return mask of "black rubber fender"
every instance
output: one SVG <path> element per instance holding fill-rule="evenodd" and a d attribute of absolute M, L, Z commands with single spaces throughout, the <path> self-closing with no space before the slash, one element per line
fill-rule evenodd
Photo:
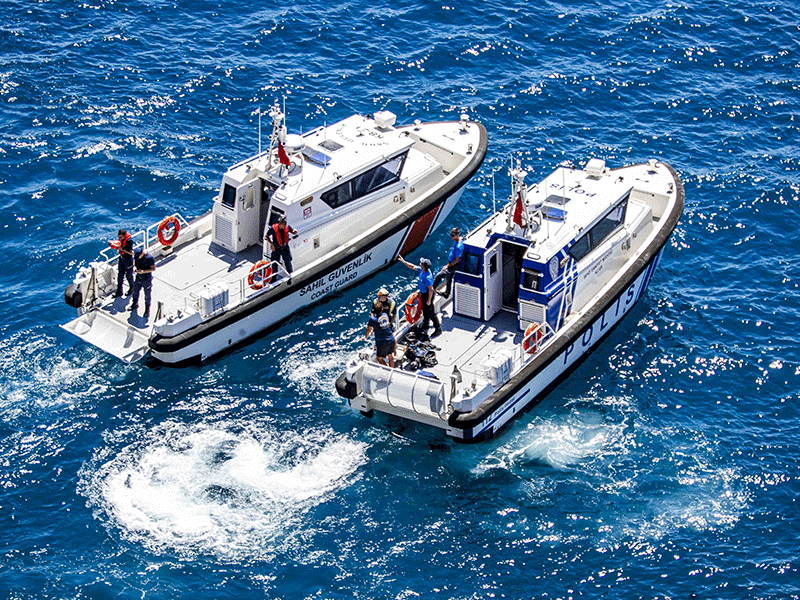
<path fill-rule="evenodd" d="M 83 303 L 83 299 L 82 294 L 78 286 L 73 283 L 66 287 L 64 292 L 65 296 L 65 302 L 69 305 L 75 308 L 80 308 Z"/>
<path fill-rule="evenodd" d="M 347 399 L 354 399 L 357 395 L 357 388 L 356 383 L 346 380 L 344 371 L 336 380 L 336 390 L 339 395 Z"/>

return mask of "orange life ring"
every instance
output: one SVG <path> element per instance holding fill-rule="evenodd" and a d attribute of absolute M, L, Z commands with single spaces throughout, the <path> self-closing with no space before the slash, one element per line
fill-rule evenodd
<path fill-rule="evenodd" d="M 419 320 L 422 314 L 422 301 L 418 292 L 416 291 L 409 295 L 405 305 L 405 317 L 408 323 L 412 324 Z"/>
<path fill-rule="evenodd" d="M 157 231 L 157 235 L 160 243 L 164 246 L 170 246 L 177 240 L 180 230 L 180 223 L 177 217 L 173 216 L 165 218 L 159 225 Z M 165 232 L 172 227 L 174 229 L 169 237 L 165 237 Z"/>
<path fill-rule="evenodd" d="M 531 354 L 535 354 L 537 351 L 543 336 L 543 329 L 540 323 L 531 323 L 526 330 L 524 335 L 523 346 L 526 353 Z"/>
<path fill-rule="evenodd" d="M 247 280 L 250 287 L 254 290 L 258 290 L 264 287 L 264 286 L 272 276 L 272 270 L 270 261 L 260 260 L 254 264 L 249 273 Z M 261 275 L 260 281 L 255 279 L 257 274 Z"/>

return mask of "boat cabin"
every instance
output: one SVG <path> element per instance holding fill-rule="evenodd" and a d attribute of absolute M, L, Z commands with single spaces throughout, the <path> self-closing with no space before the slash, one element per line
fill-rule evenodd
<path fill-rule="evenodd" d="M 285 215 L 290 226 L 298 231 L 297 239 L 290 242 L 296 269 L 309 264 L 363 231 L 363 222 L 376 223 L 397 209 L 399 205 L 414 199 L 433 182 L 442 179 L 446 174 L 441 163 L 411 148 L 420 141 L 412 131 L 399 136 L 394 128 L 395 115 L 386 111 L 369 116 L 354 115 L 332 126 L 317 128 L 303 135 L 285 134 L 280 113 L 270 150 L 234 165 L 225 173 L 213 207 L 213 243 L 238 254 L 253 246 L 261 247 L 264 260 L 269 258 L 269 245 L 266 241 L 267 229 Z M 414 174 L 410 179 L 401 178 L 401 173 Z M 279 144 L 282 150 L 277 153 L 271 149 Z"/>
<path fill-rule="evenodd" d="M 521 331 L 533 323 L 544 323 L 549 331 L 557 331 L 572 312 L 579 310 L 607 279 L 606 274 L 614 270 L 615 261 L 623 261 L 623 249 L 617 241 L 609 242 L 613 236 L 626 238 L 631 228 L 623 228 L 627 218 L 643 227 L 648 224 L 648 206 L 641 203 L 629 204 L 632 182 L 594 175 L 591 166 L 603 173 L 604 163 L 597 165 L 590 161 L 581 180 L 575 181 L 575 172 L 557 170 L 543 182 L 529 188 L 524 187 L 524 172 L 516 172 L 514 197 L 521 206 L 517 212 L 514 203 L 488 218 L 465 238 L 463 255 L 454 278 L 454 313 L 487 322 L 500 311 L 515 313 Z M 570 185 L 564 185 L 568 172 Z"/>

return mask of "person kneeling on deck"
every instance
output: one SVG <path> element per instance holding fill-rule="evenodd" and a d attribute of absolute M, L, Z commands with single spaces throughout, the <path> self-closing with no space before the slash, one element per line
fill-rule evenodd
<path fill-rule="evenodd" d="M 387 364 L 385 359 L 388 359 L 388 366 L 394 368 L 394 354 L 396 347 L 396 343 L 392 332 L 390 320 L 388 314 L 383 310 L 383 306 L 379 300 L 374 300 L 373 305 L 372 314 L 368 322 L 364 339 L 367 339 L 372 331 L 375 336 L 377 361 L 381 364 Z"/>
<path fill-rule="evenodd" d="M 464 243 L 460 237 L 460 230 L 456 227 L 451 229 L 450 235 L 453 240 L 453 245 L 449 253 L 448 262 L 439 272 L 435 277 L 433 283 L 434 288 L 437 288 L 440 282 L 446 279 L 446 286 L 444 294 L 440 294 L 447 298 L 450 296 L 453 278 L 463 253 Z"/>
<path fill-rule="evenodd" d="M 134 269 L 136 273 L 133 289 L 133 302 L 129 310 L 134 312 L 138 307 L 139 293 L 143 288 L 144 292 L 145 310 L 143 315 L 145 318 L 149 317 L 151 303 L 152 281 L 152 273 L 156 270 L 155 262 L 152 256 L 145 252 L 143 248 L 137 248 L 134 260 Z"/>
<path fill-rule="evenodd" d="M 410 268 L 419 272 L 419 276 L 418 289 L 423 311 L 423 318 L 421 326 L 421 332 L 426 333 L 430 322 L 433 323 L 435 330 L 431 337 L 436 337 L 442 333 L 440 324 L 434 308 L 434 297 L 435 293 L 433 285 L 433 275 L 431 271 L 431 261 L 425 258 L 420 259 L 420 265 L 419 267 L 405 260 L 402 256 L 398 256 L 398 260 Z"/>
<path fill-rule="evenodd" d="M 384 312 L 388 315 L 392 330 L 394 331 L 396 312 L 396 304 L 394 300 L 390 298 L 388 290 L 384 287 L 383 287 L 378 291 L 377 298 L 381 304 Z"/>
<path fill-rule="evenodd" d="M 297 235 L 297 231 L 288 225 L 287 220 L 285 216 L 281 216 L 279 222 L 272 225 L 267 231 L 267 237 L 270 244 L 271 252 L 270 261 L 277 263 L 282 259 L 285 269 L 289 276 L 289 283 L 291 283 L 292 265 L 292 257 L 289 245 L 289 234 Z"/>

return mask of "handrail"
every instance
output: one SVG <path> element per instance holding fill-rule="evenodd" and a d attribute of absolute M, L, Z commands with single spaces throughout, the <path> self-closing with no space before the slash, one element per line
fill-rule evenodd
<path fill-rule="evenodd" d="M 540 327 L 531 332 L 529 335 L 523 337 L 522 341 L 515 347 L 514 354 L 514 367 L 523 365 L 537 355 L 555 336 L 555 331 L 547 321 L 539 323 Z M 535 351 L 530 353 L 525 350 L 525 342 L 543 330 L 544 330 L 541 340 L 537 344 Z"/>
<path fill-rule="evenodd" d="M 169 215 L 163 219 L 149 226 L 145 231 L 144 247 L 147 248 L 150 246 L 151 230 L 160 226 L 161 223 L 166 219 L 173 218 L 177 218 L 181 223 L 184 228 L 189 228 L 189 223 L 183 216 L 176 212 L 175 214 Z"/>
<path fill-rule="evenodd" d="M 119 255 L 118 250 L 110 247 L 105 247 L 100 252 L 100 256 L 103 260 L 99 261 L 110 264 L 119 259 Z M 135 240 L 139 237 L 143 237 L 142 238 L 143 243 L 146 239 L 146 233 L 144 230 L 140 230 L 131 234 L 131 238 L 134 239 L 134 248 L 137 244 Z M 107 253 L 114 253 L 110 256 L 108 256 Z"/>
<path fill-rule="evenodd" d="M 273 272 L 272 279 L 277 275 L 282 276 L 278 280 L 265 283 L 262 288 L 253 290 L 248 283 L 249 273 L 238 280 L 240 297 L 240 302 L 246 298 L 261 294 L 278 286 L 288 280 L 291 276 L 280 262 L 276 261 L 270 261 L 268 265 L 264 265 L 256 272 L 263 272 L 269 267 Z M 248 290 L 252 292 L 248 295 Z"/>
<path fill-rule="evenodd" d="M 229 287 L 230 296 L 227 306 L 203 316 L 205 317 L 215 315 L 241 303 L 248 298 L 260 294 L 264 293 L 286 282 L 290 278 L 290 274 L 286 271 L 282 264 L 276 261 L 272 261 L 267 265 L 262 266 L 258 271 L 265 271 L 268 267 L 272 269 L 273 275 L 279 275 L 281 278 L 273 282 L 266 283 L 261 289 L 253 290 L 247 281 L 249 277 L 249 272 L 241 277 L 233 281 L 224 281 Z M 190 307 L 200 312 L 200 300 L 199 293 L 203 288 L 191 291 L 184 297 L 184 308 Z"/>
<path fill-rule="evenodd" d="M 239 167 L 247 164 L 252 161 L 256 161 L 266 155 L 270 153 L 272 148 L 271 147 L 266 150 L 264 150 L 260 153 L 258 153 L 250 157 L 244 159 L 234 164 L 228 168 L 228 171 Z"/>
<path fill-rule="evenodd" d="M 141 245 L 146 249 L 150 247 L 151 230 L 158 227 L 162 223 L 164 219 L 162 219 L 144 229 L 135 232 L 130 235 L 135 240 L 141 237 L 140 245 L 134 242 L 134 246 Z M 119 258 L 118 252 L 114 249 L 109 247 L 101 250 L 98 257 L 99 262 L 110 264 Z M 178 219 L 184 229 L 188 228 L 190 224 L 181 214 L 177 212 L 165 218 L 174 217 Z M 113 252 L 113 255 L 108 255 Z"/>

